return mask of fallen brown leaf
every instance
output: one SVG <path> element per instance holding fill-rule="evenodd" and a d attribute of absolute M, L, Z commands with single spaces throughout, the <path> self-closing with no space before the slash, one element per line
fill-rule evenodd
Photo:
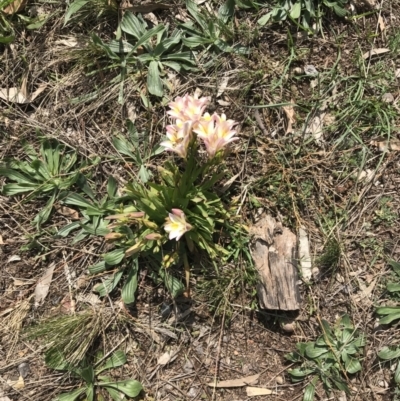
<path fill-rule="evenodd" d="M 48 268 L 40 279 L 39 279 L 35 289 L 35 295 L 34 293 L 35 299 L 35 307 L 38 307 L 43 300 L 44 300 L 48 293 L 52 279 L 55 266 L 55 263 L 52 263 Z"/>
<path fill-rule="evenodd" d="M 14 382 L 11 382 L 10 384 L 15 390 L 21 389 L 25 387 L 24 378 L 21 376 L 19 376 L 18 380 Z"/>
<path fill-rule="evenodd" d="M 379 15 L 378 18 L 378 24 L 381 32 L 382 32 L 386 29 L 384 21 L 381 15 Z"/>
<path fill-rule="evenodd" d="M 388 143 L 387 141 L 372 141 L 371 140 L 370 145 L 377 147 L 379 151 L 383 152 L 390 151 L 400 151 L 400 141 L 394 140 L 393 140 Z"/>
<path fill-rule="evenodd" d="M 169 350 L 159 357 L 157 361 L 158 365 L 165 365 L 173 361 L 177 358 L 179 350 Z"/>
<path fill-rule="evenodd" d="M 27 0 L 14 0 L 14 1 L 2 10 L 4 14 L 11 15 L 16 14 L 24 9 L 27 3 Z"/>
<path fill-rule="evenodd" d="M 287 105 L 289 106 L 282 106 L 283 111 L 284 110 L 287 120 L 286 134 L 294 132 L 293 131 L 293 127 L 292 127 L 295 122 L 295 114 L 294 107 L 291 105 Z M 290 101 L 293 102 L 293 100 Z"/>
<path fill-rule="evenodd" d="M 386 53 L 390 51 L 390 49 L 386 48 L 376 48 L 378 49 L 373 49 L 365 53 L 364 53 L 362 57 L 365 59 L 369 59 L 368 58 L 376 55 L 380 55 Z"/>
<path fill-rule="evenodd" d="M 256 374 L 256 375 L 249 376 L 237 379 L 236 379 L 221 381 L 217 383 L 211 382 L 212 383 L 207 383 L 207 386 L 221 388 L 241 387 L 247 385 L 251 384 L 255 384 L 259 378 L 260 374 Z"/>
<path fill-rule="evenodd" d="M 71 208 L 63 206 L 59 206 L 56 210 L 62 215 L 66 217 L 68 217 L 72 220 L 79 220 L 79 212 Z"/>
<path fill-rule="evenodd" d="M 6 101 L 19 104 L 27 104 L 33 102 L 45 89 L 47 85 L 46 83 L 39 85 L 35 92 L 29 95 L 27 94 L 26 87 L 26 82 L 27 81 L 23 82 L 20 88 L 15 87 L 7 88 L 0 88 L 0 98 Z"/>
<path fill-rule="evenodd" d="M 246 393 L 248 397 L 256 396 L 267 395 L 277 394 L 278 393 L 274 391 L 266 388 L 252 387 L 247 387 L 246 389 Z"/>

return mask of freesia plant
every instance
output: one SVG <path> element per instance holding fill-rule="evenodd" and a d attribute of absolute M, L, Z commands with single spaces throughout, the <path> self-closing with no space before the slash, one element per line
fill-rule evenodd
<path fill-rule="evenodd" d="M 139 266 L 139 256 L 155 278 L 163 280 L 173 296 L 181 294 L 185 289 L 181 282 L 171 274 L 170 267 L 183 265 L 186 281 L 186 293 L 189 294 L 190 260 L 192 255 L 206 252 L 212 261 L 227 254 L 224 248 L 217 243 L 217 236 L 228 227 L 238 225 L 231 210 L 223 202 L 218 193 L 217 185 L 225 175 L 224 166 L 222 162 L 230 143 L 238 139 L 235 129 L 236 122 L 223 115 L 206 113 L 208 98 L 187 95 L 177 98 L 169 104 L 168 114 L 172 123 L 166 127 L 166 139 L 160 143 L 173 157 L 167 159 L 162 167 L 158 168 L 159 176 L 157 182 L 149 182 L 145 184 L 134 181 L 128 183 L 120 200 L 121 207 L 116 214 L 106 217 L 110 222 L 105 239 L 116 244 L 116 249 L 103 256 L 104 260 L 89 269 L 95 274 L 119 264 L 120 269 L 110 278 L 98 285 L 97 289 L 102 296 L 111 291 L 122 277 L 125 269 L 127 277 L 122 293 L 123 300 L 128 304 L 134 302 Z"/>

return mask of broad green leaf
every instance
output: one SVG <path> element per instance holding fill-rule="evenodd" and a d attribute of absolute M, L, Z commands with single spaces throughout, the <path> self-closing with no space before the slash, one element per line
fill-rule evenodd
<path fill-rule="evenodd" d="M 65 237 L 69 235 L 71 231 L 72 231 L 80 227 L 80 222 L 76 221 L 71 223 L 70 223 L 58 230 L 56 236 Z"/>
<path fill-rule="evenodd" d="M 208 27 L 207 28 L 207 23 L 204 18 L 199 12 L 197 5 L 194 1 L 190 0 L 186 0 L 186 4 L 187 10 L 191 16 L 195 19 L 198 24 L 203 30 L 203 31 L 207 31 Z"/>
<path fill-rule="evenodd" d="M 265 26 L 270 20 L 272 16 L 272 12 L 269 12 L 263 16 L 262 17 L 258 19 L 257 23 L 261 26 Z"/>
<path fill-rule="evenodd" d="M 33 184 L 38 185 L 35 180 L 33 180 L 29 177 L 15 170 L 8 168 L 4 167 L 0 167 L 0 176 L 3 176 L 17 182 L 18 183 L 29 184 Z"/>
<path fill-rule="evenodd" d="M 117 350 L 112 354 L 110 358 L 106 358 L 108 359 L 100 366 L 95 370 L 96 374 L 97 375 L 105 370 L 110 369 L 112 369 L 123 365 L 127 362 L 127 358 L 125 354 L 122 350 Z"/>
<path fill-rule="evenodd" d="M 394 374 L 394 380 L 396 384 L 399 384 L 400 382 L 400 362 L 397 362 L 397 366 Z"/>
<path fill-rule="evenodd" d="M 335 341 L 331 327 L 330 327 L 328 322 L 326 320 L 322 319 L 321 321 L 323 334 L 326 336 L 330 343 L 333 343 Z"/>
<path fill-rule="evenodd" d="M 189 51 L 185 52 L 174 53 L 163 56 L 162 60 L 163 64 L 166 61 L 180 61 L 188 63 L 194 65 L 196 65 L 196 61 L 194 57 L 192 52 Z"/>
<path fill-rule="evenodd" d="M 87 386 L 86 391 L 86 400 L 84 401 L 94 401 L 94 388 L 93 384 L 91 384 Z"/>
<path fill-rule="evenodd" d="M 65 15 L 64 22 L 64 26 L 66 25 L 72 16 L 74 14 L 77 12 L 89 2 L 89 0 L 74 0 L 69 6 Z"/>
<path fill-rule="evenodd" d="M 69 193 L 63 200 L 63 202 L 67 204 L 84 208 L 89 208 L 89 207 L 93 208 L 94 205 L 83 197 L 82 195 L 75 193 Z"/>
<path fill-rule="evenodd" d="M 154 51 L 154 55 L 155 57 L 159 57 L 166 52 L 172 48 L 177 44 L 179 43 L 181 39 L 180 36 L 174 36 L 176 37 L 171 37 L 166 39 L 162 41 L 155 47 Z"/>
<path fill-rule="evenodd" d="M 106 264 L 110 266 L 114 266 L 120 264 L 123 259 L 124 259 L 125 255 L 125 251 L 122 249 L 117 249 L 103 255 L 103 258 Z"/>
<path fill-rule="evenodd" d="M 294 19 L 298 19 L 300 17 L 302 5 L 300 1 L 296 1 L 292 7 L 290 13 L 290 17 Z"/>
<path fill-rule="evenodd" d="M 137 38 L 138 40 L 133 46 L 133 47 L 129 55 L 140 46 L 146 44 L 152 36 L 156 35 L 160 32 L 165 30 L 166 29 L 164 25 L 160 24 L 142 34 L 141 36 Z M 138 18 L 134 17 L 130 12 L 128 12 L 124 14 L 124 18 L 121 24 L 121 27 L 125 32 L 130 33 L 128 28 L 132 28 L 129 24 L 131 17 Z M 122 24 L 125 18 L 125 22 L 126 21 L 124 25 Z M 129 15 L 128 16 L 126 19 L 125 16 Z"/>
<path fill-rule="evenodd" d="M 346 394 L 350 394 L 350 391 L 346 383 L 341 379 L 335 378 L 336 377 L 331 377 L 331 379 L 336 387 L 338 389 L 345 392 Z"/>
<path fill-rule="evenodd" d="M 221 51 L 228 53 L 232 53 L 233 52 L 233 48 L 225 41 L 220 39 L 218 39 L 214 41 L 214 45 L 218 47 Z"/>
<path fill-rule="evenodd" d="M 300 368 L 289 369 L 288 372 L 291 377 L 293 382 L 297 382 L 302 381 L 308 376 L 311 374 L 315 373 L 315 369 L 309 368 L 304 368 L 300 367 Z"/>
<path fill-rule="evenodd" d="M 313 343 L 306 348 L 306 354 L 309 358 L 314 359 L 318 358 L 322 355 L 327 353 L 329 350 L 328 346 L 323 347 L 317 346 Z"/>
<path fill-rule="evenodd" d="M 107 191 L 109 198 L 113 198 L 116 194 L 118 187 L 118 183 L 113 176 L 109 176 L 109 178 L 107 184 Z"/>
<path fill-rule="evenodd" d="M 398 276 L 400 276 L 400 262 L 397 262 L 393 260 L 388 262 L 390 263 L 389 264 L 393 269 Z"/>
<path fill-rule="evenodd" d="M 182 282 L 178 279 L 172 275 L 166 270 L 162 268 L 160 268 L 159 273 L 160 277 L 162 278 L 167 289 L 173 298 L 175 298 L 183 294 L 185 288 Z"/>
<path fill-rule="evenodd" d="M 341 337 L 342 341 L 344 344 L 348 344 L 350 342 L 354 335 L 354 329 L 346 328 L 344 328 L 341 333 Z"/>
<path fill-rule="evenodd" d="M 33 222 L 39 226 L 44 223 L 48 220 L 52 211 L 53 207 L 56 197 L 56 193 L 54 193 L 43 208 L 34 219 Z"/>
<path fill-rule="evenodd" d="M 121 296 L 124 303 L 128 305 L 134 303 L 135 301 L 135 296 L 138 284 L 138 263 L 137 259 L 135 259 L 129 271 L 124 287 L 123 287 Z"/>
<path fill-rule="evenodd" d="M 146 31 L 146 29 L 142 22 L 138 19 L 135 15 L 128 11 L 124 15 L 121 22 L 120 26 L 123 31 L 133 36 L 137 39 L 141 38 Z"/>
<path fill-rule="evenodd" d="M 98 274 L 103 272 L 106 270 L 106 266 L 105 261 L 101 261 L 97 263 L 88 267 L 89 272 L 92 274 Z"/>
<path fill-rule="evenodd" d="M 138 174 L 140 179 L 143 183 L 147 183 L 152 176 L 151 172 L 142 164 L 140 167 Z"/>
<path fill-rule="evenodd" d="M 128 53 L 134 50 L 134 46 L 129 43 L 129 42 L 123 40 L 117 41 L 118 40 L 113 40 L 109 42 L 108 46 L 111 51 L 117 54 L 124 53 Z"/>
<path fill-rule="evenodd" d="M 158 63 L 157 61 L 151 61 L 149 66 L 148 68 L 147 85 L 149 93 L 156 96 L 161 97 L 162 97 L 164 92 L 163 89 L 163 85 L 162 81 L 160 77 Z"/>
<path fill-rule="evenodd" d="M 398 283 L 388 283 L 387 286 L 387 291 L 392 292 L 399 292 L 400 290 L 400 284 Z"/>
<path fill-rule="evenodd" d="M 118 271 L 111 277 L 103 280 L 102 284 L 98 284 L 94 287 L 93 291 L 98 292 L 100 296 L 105 296 L 113 291 L 113 290 L 118 284 L 122 276 L 123 272 L 124 271 Z"/>
<path fill-rule="evenodd" d="M 39 187 L 39 184 L 25 184 L 21 183 L 19 184 L 8 184 L 4 185 L 2 189 L 2 193 L 7 196 L 12 196 L 28 192 L 31 192 L 35 190 Z"/>
<path fill-rule="evenodd" d="M 400 319 L 400 312 L 398 312 L 396 313 L 389 314 L 386 316 L 381 318 L 379 321 L 380 324 L 389 324 L 393 322 L 395 320 Z"/>
<path fill-rule="evenodd" d="M 36 18 L 30 21 L 33 21 L 27 25 L 26 28 L 30 30 L 40 29 L 40 28 L 46 24 L 46 23 L 50 18 L 53 14 L 49 14 L 47 15 L 39 16 Z"/>
<path fill-rule="evenodd" d="M 383 359 L 384 360 L 391 360 L 400 357 L 400 347 L 395 348 L 385 346 L 387 347 L 383 347 L 378 353 L 379 358 Z"/>
<path fill-rule="evenodd" d="M 346 360 L 345 363 L 345 368 L 348 373 L 353 374 L 357 372 L 361 371 L 362 368 L 360 363 L 358 359 L 351 356 L 348 356 L 347 362 Z"/>
<path fill-rule="evenodd" d="M 135 380 L 123 380 L 125 381 L 107 382 L 101 382 L 98 384 L 102 387 L 109 387 L 119 391 L 130 397 L 137 397 L 143 389 L 141 383 Z"/>
<path fill-rule="evenodd" d="M 211 39 L 200 36 L 198 36 L 192 35 L 194 36 L 185 37 L 181 40 L 184 44 L 184 45 L 190 48 L 195 48 L 202 45 L 211 44 L 213 43 L 213 40 Z"/>
<path fill-rule="evenodd" d="M 105 389 L 109 394 L 113 401 L 124 401 L 124 395 L 120 392 L 110 387 L 106 387 Z"/>
<path fill-rule="evenodd" d="M 224 4 L 219 8 L 218 13 L 218 17 L 224 21 L 225 23 L 233 16 L 234 12 L 235 4 L 235 0 L 226 0 Z"/>
<path fill-rule="evenodd" d="M 315 392 L 315 386 L 318 380 L 318 377 L 314 377 L 312 381 L 306 386 L 303 398 L 303 401 L 312 401 L 314 400 Z"/>
<path fill-rule="evenodd" d="M 131 157 L 132 159 L 136 161 L 136 155 L 131 151 L 135 150 L 133 149 L 133 145 L 128 142 L 122 137 L 113 137 L 112 140 L 113 145 L 117 151 L 124 155 Z"/>
<path fill-rule="evenodd" d="M 13 34 L 5 36 L 0 36 L 0 43 L 3 44 L 7 44 L 12 43 L 15 39 L 15 35 Z"/>
<path fill-rule="evenodd" d="M 384 307 L 380 307 L 376 308 L 376 313 L 379 315 L 386 315 L 391 314 L 400 313 L 400 307 L 396 306 L 382 306 Z"/>
<path fill-rule="evenodd" d="M 84 392 L 85 394 L 85 387 L 84 387 L 77 389 L 67 393 L 63 393 L 58 395 L 54 400 L 55 401 L 74 401 L 78 399 Z"/>
<path fill-rule="evenodd" d="M 92 366 L 88 366 L 84 368 L 77 371 L 77 372 L 79 375 L 88 385 L 93 384 L 94 384 L 95 376 L 94 370 Z"/>
<path fill-rule="evenodd" d="M 335 12 L 337 16 L 344 18 L 348 13 L 346 9 L 340 6 L 336 3 L 335 3 L 333 7 L 334 11 Z"/>
<path fill-rule="evenodd" d="M 284 355 L 285 359 L 286 359 L 292 362 L 297 363 L 301 362 L 303 360 L 301 355 L 297 352 L 292 352 Z"/>

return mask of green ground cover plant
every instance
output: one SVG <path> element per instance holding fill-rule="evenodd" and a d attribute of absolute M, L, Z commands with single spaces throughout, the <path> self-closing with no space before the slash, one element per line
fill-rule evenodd
<path fill-rule="evenodd" d="M 301 363 L 300 367 L 288 370 L 288 372 L 293 382 L 301 382 L 310 376 L 310 382 L 307 386 L 304 393 L 303 401 L 310 401 L 314 400 L 316 385 L 320 380 L 328 396 L 333 389 L 343 390 L 348 394 L 350 393 L 347 374 L 355 374 L 361 370 L 361 359 L 366 341 L 365 336 L 357 331 L 351 322 L 348 315 L 344 315 L 337 320 L 333 328 L 324 320 L 321 321 L 321 326 L 323 333 L 315 342 L 297 343 L 297 351 L 286 355 L 287 360 L 296 363 Z"/>

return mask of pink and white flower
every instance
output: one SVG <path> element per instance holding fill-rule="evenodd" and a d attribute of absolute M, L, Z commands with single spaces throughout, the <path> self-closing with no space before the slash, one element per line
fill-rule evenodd
<path fill-rule="evenodd" d="M 194 124 L 200 119 L 209 101 L 206 97 L 199 98 L 195 95 L 196 96 L 191 96 L 187 94 L 182 97 L 178 97 L 173 101 L 169 103 L 170 110 L 166 112 L 172 117 L 183 122 L 190 121 Z"/>
<path fill-rule="evenodd" d="M 230 143 L 240 138 L 235 137 L 236 132 L 233 128 L 236 123 L 234 120 L 227 120 L 225 113 L 220 116 L 216 114 L 211 116 L 207 113 L 205 113 L 204 117 L 200 119 L 197 126 L 194 131 L 200 139 L 201 138 L 205 145 L 208 153 L 211 158 L 215 156 L 218 152 L 224 148 Z"/>
<path fill-rule="evenodd" d="M 168 139 L 159 144 L 164 147 L 168 150 L 172 151 L 176 153 L 183 158 L 186 158 L 189 144 L 192 136 L 191 131 L 191 126 L 190 122 L 185 122 L 177 121 L 177 125 L 170 125 L 166 127 L 167 134 L 166 135 Z"/>
<path fill-rule="evenodd" d="M 183 211 L 179 209 L 173 209 L 169 215 L 166 219 L 166 223 L 164 224 L 164 228 L 167 233 L 169 233 L 169 239 L 171 240 L 175 238 L 177 242 L 185 233 L 189 231 L 193 228 L 186 220 L 185 215 Z"/>

